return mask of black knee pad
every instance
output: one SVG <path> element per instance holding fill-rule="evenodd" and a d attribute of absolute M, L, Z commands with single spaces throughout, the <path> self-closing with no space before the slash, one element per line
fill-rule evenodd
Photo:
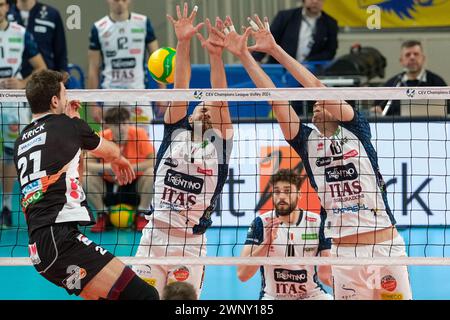
<path fill-rule="evenodd" d="M 126 267 L 114 285 L 111 289 L 108 295 L 108 300 L 159 300 L 159 295 L 157 290 L 152 286 L 148 284 L 134 273 L 129 267 Z"/>

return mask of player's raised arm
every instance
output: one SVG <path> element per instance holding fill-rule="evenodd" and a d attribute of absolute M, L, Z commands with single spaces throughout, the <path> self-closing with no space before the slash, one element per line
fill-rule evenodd
<path fill-rule="evenodd" d="M 172 16 L 167 15 L 168 20 L 173 24 L 178 41 L 177 48 L 174 87 L 176 89 L 188 89 L 191 75 L 190 51 L 191 39 L 202 27 L 204 23 L 200 23 L 196 26 L 193 25 L 198 8 L 196 5 L 191 13 L 188 17 L 188 4 L 184 2 L 183 13 L 182 13 L 179 5 L 176 6 L 177 16 L 177 21 Z M 165 123 L 170 124 L 176 123 L 186 116 L 187 113 L 188 101 L 173 101 L 166 111 L 164 118 Z"/>
<path fill-rule="evenodd" d="M 226 28 L 222 34 L 224 41 L 224 47 L 239 59 L 254 83 L 259 88 L 276 88 L 273 82 L 251 55 L 247 47 L 248 38 L 251 32 L 251 28 L 247 28 L 242 36 L 237 33 L 230 17 L 227 17 L 225 21 Z M 289 140 L 295 137 L 299 130 L 300 121 L 294 110 L 289 105 L 288 101 L 272 101 L 271 103 L 275 115 L 279 123 L 285 138 Z"/>
<path fill-rule="evenodd" d="M 252 35 L 256 42 L 254 46 L 249 47 L 250 51 L 264 52 L 272 56 L 290 72 L 294 78 L 306 88 L 317 87 L 317 88 L 326 87 L 318 78 L 291 56 L 279 45 L 275 41 L 270 31 L 269 22 L 266 16 L 263 23 L 256 14 L 251 18 L 247 18 L 252 28 Z M 353 109 L 349 104 L 344 101 L 332 100 L 326 100 L 324 104 L 325 109 L 333 115 L 337 119 L 341 121 L 349 121 L 353 119 L 354 115 Z"/>
<path fill-rule="evenodd" d="M 210 79 L 212 88 L 228 88 L 227 83 L 225 69 L 222 57 L 224 46 L 223 40 L 218 34 L 223 31 L 224 27 L 223 21 L 217 17 L 214 28 L 211 24 L 210 20 L 206 18 L 206 24 L 208 32 L 208 37 L 206 40 L 199 32 L 196 37 L 200 40 L 202 47 L 208 51 L 210 61 L 211 71 Z M 228 107 L 228 103 L 224 101 L 208 102 L 208 112 L 211 117 L 211 121 L 214 128 L 220 131 L 224 139 L 229 139 L 233 137 L 233 128 L 230 113 Z"/>

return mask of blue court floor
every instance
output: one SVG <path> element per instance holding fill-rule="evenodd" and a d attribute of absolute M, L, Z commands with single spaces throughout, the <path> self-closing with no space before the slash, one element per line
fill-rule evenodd
<path fill-rule="evenodd" d="M 65 290 L 59 288 L 48 282 L 37 273 L 33 267 L 0 267 L 0 299 L 79 299 L 66 294 Z M 246 283 L 241 283 L 236 276 L 236 267 L 226 267 L 214 266 L 206 268 L 204 288 L 200 299 L 207 300 L 215 299 L 224 300 L 259 299 L 260 279 L 259 273 Z M 450 267 L 425 267 L 415 266 L 409 268 L 414 299 L 450 299 Z M 444 240 L 450 239 L 450 231 L 446 228 L 414 228 L 410 229 L 402 229 L 401 232 L 408 246 L 408 252 L 410 256 L 450 256 L 450 244 Z M 247 228 L 212 228 L 207 232 L 208 242 L 208 256 L 239 256 L 242 246 L 238 245 L 243 243 L 245 239 Z M 111 231 L 101 234 L 92 234 L 86 229 L 86 235 L 92 240 L 103 246 L 118 256 L 129 256 L 134 254 L 141 235 L 129 230 L 119 231 Z M 23 221 L 19 221 L 21 227 L 7 230 L 0 230 L 0 257 L 20 257 L 28 255 L 26 226 Z"/>

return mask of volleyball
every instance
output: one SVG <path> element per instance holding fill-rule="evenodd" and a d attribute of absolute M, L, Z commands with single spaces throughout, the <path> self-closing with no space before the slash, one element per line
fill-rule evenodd
<path fill-rule="evenodd" d="M 176 50 L 170 47 L 162 47 L 151 54 L 148 61 L 148 69 L 153 79 L 159 83 L 166 84 L 170 84 L 174 82 L 175 62 Z"/>
<path fill-rule="evenodd" d="M 112 206 L 110 211 L 110 220 L 111 224 L 118 228 L 127 228 L 131 226 L 133 224 L 135 216 L 135 212 L 133 207 L 129 205 L 125 204 L 117 204 L 119 205 Z"/>

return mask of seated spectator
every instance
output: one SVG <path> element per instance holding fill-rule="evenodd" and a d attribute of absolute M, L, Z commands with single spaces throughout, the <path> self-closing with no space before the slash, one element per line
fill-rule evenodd
<path fill-rule="evenodd" d="M 280 11 L 273 20 L 270 29 L 277 43 L 290 55 L 295 58 L 300 62 L 309 61 L 332 60 L 335 56 L 338 45 L 337 37 L 338 31 L 337 21 L 333 18 L 322 11 L 323 5 L 325 0 L 303 0 L 303 7 Z M 256 60 L 261 62 L 266 57 L 264 53 L 256 52 L 254 56 Z M 269 57 L 268 63 L 278 63 L 273 57 Z"/>
<path fill-rule="evenodd" d="M 192 284 L 185 282 L 174 282 L 169 284 L 164 287 L 162 296 L 162 300 L 197 300 L 197 296 L 196 291 Z"/>
<path fill-rule="evenodd" d="M 425 56 L 421 42 L 416 40 L 410 40 L 403 43 L 401 47 L 400 63 L 404 70 L 387 81 L 384 85 L 386 87 L 422 87 L 447 86 L 446 82 L 438 75 L 430 71 L 425 69 L 426 56 Z M 386 100 L 382 101 L 375 101 L 375 107 L 371 110 L 379 114 L 392 115 L 400 115 L 401 103 L 399 100 Z M 383 110 L 389 108 L 385 111 Z"/>
<path fill-rule="evenodd" d="M 105 115 L 105 130 L 98 134 L 106 139 L 119 144 L 123 155 L 133 164 L 137 177 L 133 183 L 125 186 L 118 186 L 112 178 L 110 163 L 105 163 L 97 159 L 90 155 L 86 166 L 86 172 L 87 176 L 84 180 L 87 198 L 93 208 L 97 213 L 97 221 L 90 231 L 94 232 L 101 232 L 105 231 L 109 220 L 107 208 L 119 204 L 127 204 L 137 208 L 137 213 L 135 221 L 135 227 L 137 231 L 142 231 L 147 222 L 143 214 L 149 209 L 151 203 L 153 190 L 154 146 L 151 143 L 148 135 L 144 129 L 130 123 L 130 112 L 125 108 L 115 107 L 107 111 Z"/>

